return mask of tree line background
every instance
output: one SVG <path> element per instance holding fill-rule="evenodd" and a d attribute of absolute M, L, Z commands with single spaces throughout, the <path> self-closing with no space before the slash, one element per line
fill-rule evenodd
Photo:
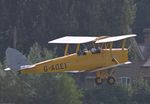
<path fill-rule="evenodd" d="M 52 46 L 48 45 L 48 41 L 56 38 L 68 35 L 93 36 L 107 35 L 111 35 L 111 36 L 124 34 L 137 33 L 138 35 L 137 39 L 139 42 L 143 42 L 143 35 L 142 33 L 143 29 L 149 27 L 150 23 L 149 21 L 150 13 L 149 15 L 150 4 L 150 0 L 0 0 L 0 58 L 1 62 L 0 67 L 0 103 L 8 103 L 12 102 L 18 104 L 27 104 L 31 103 L 42 104 L 47 103 L 54 104 L 111 104 L 149 104 L 150 88 L 147 84 L 143 83 L 138 83 L 134 85 L 126 87 L 118 86 L 109 87 L 94 89 L 88 89 L 80 88 L 77 83 L 71 75 L 65 74 L 48 74 L 30 75 L 26 75 L 18 76 L 16 72 L 4 72 L 3 70 L 5 67 L 5 51 L 7 47 L 12 47 L 16 48 L 24 53 L 32 63 L 38 62 L 46 59 L 50 59 L 55 57 L 59 55 L 61 48 L 58 48 L 55 52 Z"/>
<path fill-rule="evenodd" d="M 108 1 L 102 0 L 81 0 L 83 1 L 77 0 L 21 0 L 14 0 L 16 1 L 8 0 L 0 0 L 0 41 L 1 57 L 3 60 L 4 53 L 7 47 L 14 47 L 24 52 L 24 53 L 28 53 L 30 47 L 34 44 L 32 43 L 38 42 L 41 46 L 48 47 L 47 41 L 63 36 L 72 35 L 92 36 L 109 35 L 116 35 L 132 33 L 132 26 L 135 18 L 136 12 L 136 3 L 132 0 L 106 0 Z"/>

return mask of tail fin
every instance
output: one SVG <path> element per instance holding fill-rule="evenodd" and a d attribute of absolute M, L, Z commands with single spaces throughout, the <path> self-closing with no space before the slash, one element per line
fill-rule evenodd
<path fill-rule="evenodd" d="M 7 48 L 6 53 L 6 64 L 10 69 L 15 70 L 20 70 L 21 68 L 21 66 L 30 65 L 30 64 L 27 60 L 27 59 L 22 53 L 15 49 L 11 48 Z M 7 67 L 6 69 L 8 69 Z"/>

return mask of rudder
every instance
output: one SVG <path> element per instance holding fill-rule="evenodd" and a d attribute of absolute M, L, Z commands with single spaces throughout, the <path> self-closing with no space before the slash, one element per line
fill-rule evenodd
<path fill-rule="evenodd" d="M 22 53 L 15 49 L 11 48 L 7 48 L 6 53 L 6 64 L 10 69 L 14 70 L 18 70 L 22 67 L 21 66 L 27 65 L 31 65 L 30 64 L 27 59 Z"/>

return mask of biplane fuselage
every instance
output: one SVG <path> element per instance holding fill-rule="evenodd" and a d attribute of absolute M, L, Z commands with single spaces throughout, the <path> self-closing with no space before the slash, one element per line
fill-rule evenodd
<path fill-rule="evenodd" d="M 26 68 L 25 70 L 21 70 L 21 72 L 22 74 L 37 73 L 57 72 L 75 72 L 73 73 L 80 72 L 86 72 L 91 71 L 96 69 L 105 67 L 110 66 L 121 63 L 127 62 L 128 60 L 128 50 L 125 48 L 115 48 L 107 47 L 100 50 L 102 51 L 97 53 L 93 53 L 90 51 L 85 51 L 84 50 L 85 54 L 79 55 L 76 53 L 71 54 L 60 57 L 53 59 L 37 63 L 33 65 L 33 67 Z"/>
<path fill-rule="evenodd" d="M 81 72 L 88 71 L 92 71 L 94 69 L 105 67 L 117 64 L 117 62 L 112 58 L 115 57 L 119 63 L 127 62 L 128 60 L 128 50 L 126 49 L 122 50 L 122 48 L 117 48 L 115 49 L 111 49 L 113 50 L 107 49 L 101 49 L 103 50 L 99 53 L 92 54 L 91 52 L 87 52 L 86 55 L 80 55 L 80 56 L 76 54 L 77 53 L 72 54 L 57 58 L 50 60 L 44 61 L 33 65 L 34 67 L 28 69 L 22 70 L 21 69 L 21 73 L 26 74 L 31 73 L 35 73 L 52 72 L 64 72 L 77 71 Z"/>

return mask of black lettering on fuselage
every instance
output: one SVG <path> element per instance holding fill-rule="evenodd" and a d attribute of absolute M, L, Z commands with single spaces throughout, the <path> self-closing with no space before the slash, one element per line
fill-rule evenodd
<path fill-rule="evenodd" d="M 55 66 L 55 70 L 59 70 L 59 64 L 56 64 Z"/>
<path fill-rule="evenodd" d="M 47 72 L 48 71 L 48 67 L 46 66 L 44 66 L 44 72 Z"/>
<path fill-rule="evenodd" d="M 46 72 L 56 70 L 62 70 L 67 68 L 67 67 L 66 63 L 61 63 L 59 64 L 47 65 L 44 66 L 44 72 Z"/>
<path fill-rule="evenodd" d="M 50 70 L 55 70 L 55 68 L 53 64 L 49 69 Z"/>

